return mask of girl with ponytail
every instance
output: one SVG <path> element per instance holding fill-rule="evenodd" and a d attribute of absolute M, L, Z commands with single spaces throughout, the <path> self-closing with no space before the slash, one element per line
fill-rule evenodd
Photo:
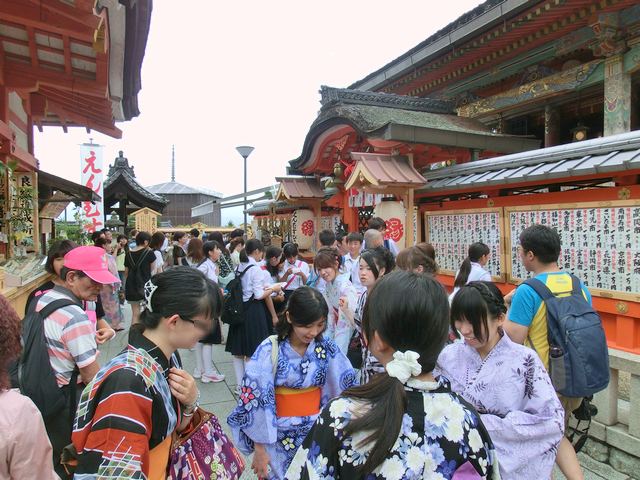
<path fill-rule="evenodd" d="M 454 289 L 449 298 L 451 302 L 459 289 L 468 283 L 475 281 L 491 281 L 491 275 L 484 267 L 489 262 L 490 250 L 488 246 L 481 242 L 477 242 L 470 245 L 468 251 L 468 257 L 462 263 L 456 275 L 454 283 Z"/>
<path fill-rule="evenodd" d="M 476 407 L 495 445 L 499 460 L 499 470 L 503 480 L 529 480 L 550 478 L 559 444 L 563 435 L 563 409 L 540 359 L 534 350 L 513 342 L 504 334 L 502 327 L 507 309 L 501 291 L 492 282 L 471 282 L 460 289 L 453 300 L 451 311 L 451 326 L 465 340 L 446 346 L 438 360 L 438 371 L 451 381 L 451 388 Z"/>
<path fill-rule="evenodd" d="M 446 294 L 441 285 L 430 276 L 397 270 L 379 280 L 369 294 L 364 312 L 363 331 L 372 352 L 385 367 L 386 372 L 378 374 L 366 385 L 349 389 L 326 406 L 294 458 L 286 476 L 290 480 L 311 478 L 360 479 L 451 478 L 457 476 L 468 479 L 497 479 L 497 470 L 492 443 L 476 411 L 451 389 L 447 380 L 432 373 L 447 336 L 449 308 Z"/>

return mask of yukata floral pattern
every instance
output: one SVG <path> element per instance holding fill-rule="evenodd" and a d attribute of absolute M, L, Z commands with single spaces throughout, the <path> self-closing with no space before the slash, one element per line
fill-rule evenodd
<path fill-rule="evenodd" d="M 522 345 L 516 344 L 505 334 L 483 361 L 475 348 L 462 343 L 455 343 L 446 347 L 439 357 L 437 371 L 450 380 L 452 389 L 461 395 L 477 409 L 494 443 L 500 462 L 501 479 L 534 480 L 550 478 L 557 452 L 557 447 L 562 437 L 564 428 L 564 412 L 541 361 L 534 351 Z"/>
<path fill-rule="evenodd" d="M 280 417 L 276 416 L 275 387 L 302 389 L 315 386 L 321 387 L 321 407 L 356 383 L 355 373 L 345 355 L 341 352 L 333 341 L 326 339 L 315 340 L 309 344 L 304 355 L 300 356 L 293 348 L 288 338 L 278 343 L 278 348 L 276 372 L 273 374 L 272 345 L 269 338 L 260 344 L 246 367 L 238 403 L 227 419 L 236 445 L 241 452 L 248 455 L 254 451 L 254 443 L 263 444 L 270 458 L 270 479 L 282 479 L 286 470 L 296 451 L 310 430 L 317 416 L 289 417 Z"/>
<path fill-rule="evenodd" d="M 405 387 L 408 404 L 398 438 L 385 460 L 371 473 L 365 476 L 357 470 L 365 463 L 373 444 L 361 445 L 368 432 L 360 432 L 352 436 L 346 436 L 344 431 L 351 419 L 367 414 L 370 406 L 364 402 L 344 397 L 332 400 L 322 411 L 311 431 L 296 454 L 286 474 L 287 480 L 310 479 L 328 480 L 339 479 L 382 479 L 391 480 L 414 479 L 462 480 L 481 479 L 499 479 L 493 445 L 475 410 L 460 397 L 452 392 L 445 378 L 435 383 L 419 382 L 423 385 L 419 388 Z"/>
<path fill-rule="evenodd" d="M 355 309 L 358 297 L 355 288 L 349 279 L 349 273 L 338 275 L 333 282 L 327 282 L 325 290 L 323 294 L 328 305 L 329 311 L 327 322 L 327 327 L 324 336 L 333 340 L 346 356 L 352 335 L 354 331 L 354 325 L 339 307 L 341 297 L 346 297 L 349 308 Z"/>

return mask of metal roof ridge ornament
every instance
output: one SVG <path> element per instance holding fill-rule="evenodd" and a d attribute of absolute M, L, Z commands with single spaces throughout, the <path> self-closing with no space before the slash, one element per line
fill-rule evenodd
<path fill-rule="evenodd" d="M 455 114 L 455 106 L 452 101 L 439 99 L 416 97 L 386 93 L 347 89 L 343 89 L 325 86 L 321 86 L 320 92 L 322 109 L 338 104 L 370 105 L 374 106 L 391 107 L 401 109 L 432 113 L 451 114 Z"/>

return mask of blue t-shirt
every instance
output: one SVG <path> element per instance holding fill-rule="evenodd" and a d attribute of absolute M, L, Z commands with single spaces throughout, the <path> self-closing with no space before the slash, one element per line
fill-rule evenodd
<path fill-rule="evenodd" d="M 509 320 L 524 326 L 530 326 L 536 313 L 540 308 L 542 304 L 542 298 L 528 285 L 522 283 L 517 289 L 512 299 L 511 306 L 509 310 Z M 562 276 L 568 276 L 567 272 L 559 272 L 543 273 L 534 277 L 547 285 L 553 293 L 561 293 L 552 285 L 553 281 L 548 281 L 549 277 Z M 581 287 L 587 301 L 591 304 L 592 300 L 590 293 L 581 280 L 580 283 Z M 569 277 L 569 285 L 571 285 L 570 275 Z M 570 286 L 568 291 L 570 293 Z"/>
<path fill-rule="evenodd" d="M 512 300 L 508 315 L 509 320 L 529 328 L 525 345 L 534 348 L 545 365 L 548 369 L 548 354 L 549 350 L 546 314 L 546 308 L 540 296 L 529 285 L 523 284 L 518 286 Z M 540 274 L 534 277 L 542 282 L 555 294 L 560 297 L 569 295 L 572 290 L 572 279 L 568 273 L 560 271 Z M 581 287 L 586 300 L 591 304 L 591 296 L 584 284 L 580 282 Z"/>

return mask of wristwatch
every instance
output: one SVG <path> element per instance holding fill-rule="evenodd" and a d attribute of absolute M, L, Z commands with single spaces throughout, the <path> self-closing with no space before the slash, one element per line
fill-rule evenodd
<path fill-rule="evenodd" d="M 198 389 L 198 392 L 196 400 L 192 404 L 188 405 L 183 405 L 182 415 L 186 417 L 188 417 L 193 416 L 193 415 L 195 411 L 199 406 L 200 395 L 200 391 Z"/>

